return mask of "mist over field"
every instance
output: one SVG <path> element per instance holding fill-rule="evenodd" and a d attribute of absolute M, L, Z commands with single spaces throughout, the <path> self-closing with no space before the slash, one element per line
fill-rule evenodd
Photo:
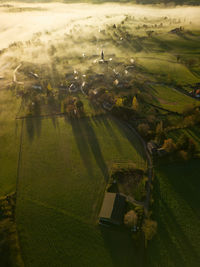
<path fill-rule="evenodd" d="M 159 7 L 144 6 L 127 4 L 121 4 L 113 3 L 97 5 L 89 4 L 73 4 L 51 3 L 44 4 L 38 3 L 33 4 L 25 3 L 7 3 L 11 7 L 4 5 L 0 6 L 0 34 L 1 40 L 0 45 L 0 49 L 5 48 L 13 42 L 28 40 L 35 33 L 45 31 L 50 31 L 57 32 L 62 31 L 62 35 L 66 33 L 75 25 L 78 25 L 84 28 L 85 26 L 100 27 L 104 24 L 112 22 L 116 23 L 122 19 L 124 15 L 130 15 L 134 16 L 138 19 L 143 17 L 154 18 L 159 18 L 163 16 L 167 16 L 183 19 L 185 24 L 192 22 L 194 26 L 198 26 L 200 22 L 200 8 L 196 7 L 159 8 Z"/>

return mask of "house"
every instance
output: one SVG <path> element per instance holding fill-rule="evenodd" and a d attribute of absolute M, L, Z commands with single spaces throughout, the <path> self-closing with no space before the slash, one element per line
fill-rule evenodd
<path fill-rule="evenodd" d="M 72 93 L 76 92 L 80 89 L 79 88 L 77 84 L 75 85 L 73 82 L 69 87 L 69 92 Z"/>
<path fill-rule="evenodd" d="M 39 85 L 32 85 L 32 88 L 38 90 L 42 90 L 42 87 Z"/>
<path fill-rule="evenodd" d="M 102 206 L 99 216 L 99 223 L 102 224 L 106 224 L 121 225 L 123 222 L 125 212 L 126 204 L 126 198 L 118 193 L 114 193 L 106 192 L 106 194 L 105 194 Z"/>
<path fill-rule="evenodd" d="M 32 72 L 28 72 L 30 73 L 28 74 L 34 78 L 38 79 L 39 78 L 38 74 Z"/>

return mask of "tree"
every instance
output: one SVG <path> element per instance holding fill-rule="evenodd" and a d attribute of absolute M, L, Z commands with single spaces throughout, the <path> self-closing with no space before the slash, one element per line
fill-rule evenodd
<path fill-rule="evenodd" d="M 123 99 L 120 97 L 118 97 L 116 101 L 116 106 L 123 106 Z"/>
<path fill-rule="evenodd" d="M 82 115 L 84 111 L 84 106 L 82 101 L 81 100 L 77 100 L 79 101 L 76 101 L 75 106 L 76 104 L 76 108 L 80 116 L 81 113 Z"/>
<path fill-rule="evenodd" d="M 186 150 L 188 146 L 188 139 L 189 139 L 187 135 L 183 133 L 184 134 L 181 134 L 177 143 L 177 148 L 180 150 Z"/>
<path fill-rule="evenodd" d="M 189 138 L 188 143 L 188 153 L 190 157 L 192 157 L 196 154 L 197 150 L 197 146 L 195 142 L 194 143 L 193 139 Z"/>
<path fill-rule="evenodd" d="M 137 111 L 139 106 L 139 104 L 137 100 L 136 96 L 134 96 L 132 101 L 132 105 L 133 109 Z"/>
<path fill-rule="evenodd" d="M 149 128 L 150 129 L 148 124 L 147 123 L 143 123 L 138 125 L 138 129 L 139 133 L 143 136 L 147 136 L 149 132 Z"/>
<path fill-rule="evenodd" d="M 169 153 L 173 153 L 175 151 L 176 147 L 176 146 L 171 138 L 164 140 L 164 143 L 162 147 L 165 151 Z"/>
<path fill-rule="evenodd" d="M 133 210 L 131 210 L 125 214 L 124 219 L 124 224 L 128 227 L 132 227 L 137 225 L 137 222 L 138 218 L 137 213 Z"/>
<path fill-rule="evenodd" d="M 74 112 L 75 108 L 74 110 L 74 105 L 71 104 L 67 106 L 66 110 L 68 114 L 69 117 L 73 117 L 74 116 Z"/>
<path fill-rule="evenodd" d="M 160 123 L 157 124 L 156 129 L 156 139 L 158 143 L 163 143 L 165 138 L 166 138 L 163 128 L 163 123 L 161 120 Z"/>
<path fill-rule="evenodd" d="M 157 231 L 157 222 L 149 219 L 146 219 L 142 227 L 143 233 L 144 231 L 145 241 L 145 246 L 147 246 L 147 241 L 151 240 L 156 233 Z"/>
<path fill-rule="evenodd" d="M 83 102 L 80 100 L 79 99 L 76 103 L 76 108 L 81 111 L 82 109 L 83 111 Z"/>
<path fill-rule="evenodd" d="M 48 83 L 47 88 L 50 92 L 51 91 L 53 90 L 50 83 Z"/>

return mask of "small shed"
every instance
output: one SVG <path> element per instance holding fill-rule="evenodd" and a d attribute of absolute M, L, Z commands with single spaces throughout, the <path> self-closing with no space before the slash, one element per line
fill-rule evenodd
<path fill-rule="evenodd" d="M 116 225 L 121 225 L 123 222 L 125 212 L 126 204 L 126 197 L 118 193 L 114 193 L 106 192 L 103 202 L 101 210 L 99 216 L 99 222 L 103 224 L 104 223 L 108 223 Z"/>

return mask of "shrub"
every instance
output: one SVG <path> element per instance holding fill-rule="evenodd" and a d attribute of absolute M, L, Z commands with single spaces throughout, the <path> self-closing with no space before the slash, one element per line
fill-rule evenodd
<path fill-rule="evenodd" d="M 131 210 L 125 214 L 124 219 L 124 224 L 128 227 L 132 227 L 137 225 L 138 216 L 136 212 L 133 210 Z"/>
<path fill-rule="evenodd" d="M 144 223 L 142 227 L 143 233 L 144 231 L 145 241 L 145 246 L 147 246 L 147 241 L 151 240 L 156 233 L 157 231 L 157 222 L 149 219 L 146 219 L 144 222 Z"/>

